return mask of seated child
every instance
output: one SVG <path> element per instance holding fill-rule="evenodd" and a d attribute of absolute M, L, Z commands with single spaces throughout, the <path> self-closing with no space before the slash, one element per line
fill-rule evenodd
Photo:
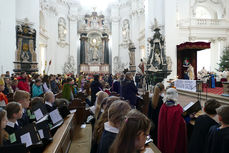
<path fill-rule="evenodd" d="M 121 127 L 119 132 L 114 141 L 109 151 L 109 153 L 136 153 L 145 150 L 145 142 L 150 131 L 151 123 L 149 119 L 143 114 L 135 109 L 132 109 L 127 115 L 125 121 Z"/>
<path fill-rule="evenodd" d="M 13 98 L 15 102 L 17 102 L 21 104 L 23 110 L 23 114 L 21 119 L 18 120 L 19 125 L 23 127 L 24 126 L 29 123 L 29 117 L 27 111 L 28 107 L 29 109 L 30 101 L 30 95 L 27 91 L 21 90 L 17 90 L 14 94 Z"/>
<path fill-rule="evenodd" d="M 8 138 L 8 135 L 4 129 L 6 127 L 7 121 L 7 112 L 2 108 L 0 108 L 0 145 L 1 147 Z"/>
<path fill-rule="evenodd" d="M 113 142 L 115 138 L 118 133 L 123 121 L 124 120 L 126 115 L 131 109 L 130 105 L 127 102 L 123 101 L 119 100 L 121 101 L 116 101 L 113 103 L 111 105 L 108 111 L 108 122 L 105 122 L 104 125 L 104 130 L 100 141 L 99 146 L 97 153 L 109 153 L 109 149 Z"/>
<path fill-rule="evenodd" d="M 5 129 L 8 134 L 11 134 L 13 133 L 18 129 L 22 127 L 18 124 L 17 120 L 22 118 L 22 107 L 20 103 L 14 102 L 9 102 L 11 103 L 7 104 L 6 108 L 8 121 Z"/>
<path fill-rule="evenodd" d="M 55 96 L 54 96 L 53 92 L 46 92 L 44 96 L 45 105 L 48 112 L 48 113 L 56 109 L 57 108 L 53 105 L 55 100 Z"/>
<path fill-rule="evenodd" d="M 32 97 L 37 97 L 42 96 L 44 92 L 43 93 L 42 85 L 42 81 L 40 79 L 36 79 L 34 84 L 32 86 Z"/>
<path fill-rule="evenodd" d="M 214 99 L 210 99 L 206 101 L 204 105 L 204 112 L 207 114 L 201 115 L 196 119 L 194 127 L 191 138 L 189 144 L 188 152 L 191 153 L 203 153 L 204 149 L 206 145 L 207 140 L 208 132 L 211 126 L 219 124 L 213 119 L 216 115 L 216 109 L 221 106 L 220 105 L 219 102 Z"/>
<path fill-rule="evenodd" d="M 218 118 L 220 122 L 221 125 L 213 125 L 210 129 L 208 135 L 208 141 L 206 147 L 205 153 L 228 153 L 229 149 L 229 106 L 225 106 L 227 105 L 223 106 L 220 106 L 220 107 L 216 109 L 217 115 L 218 113 Z"/>

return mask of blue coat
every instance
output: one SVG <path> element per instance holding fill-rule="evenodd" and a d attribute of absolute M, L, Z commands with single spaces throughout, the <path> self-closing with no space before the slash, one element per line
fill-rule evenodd
<path fill-rule="evenodd" d="M 43 94 L 43 91 L 42 86 L 38 86 L 34 83 L 32 87 L 32 97 L 37 97 Z"/>

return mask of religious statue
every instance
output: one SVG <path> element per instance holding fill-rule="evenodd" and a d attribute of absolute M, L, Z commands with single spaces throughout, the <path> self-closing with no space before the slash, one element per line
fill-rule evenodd
<path fill-rule="evenodd" d="M 29 54 L 29 50 L 28 45 L 27 43 L 24 43 L 22 49 L 21 58 L 23 62 L 28 62 L 30 58 Z"/>
<path fill-rule="evenodd" d="M 189 66 L 187 70 L 189 78 L 189 80 L 194 80 L 195 78 L 194 69 L 192 65 L 190 63 Z"/>
<path fill-rule="evenodd" d="M 60 17 L 58 21 L 58 36 L 60 41 L 65 41 L 66 39 L 66 32 L 67 34 L 66 26 L 66 22 L 64 18 L 62 17 Z"/>
<path fill-rule="evenodd" d="M 130 30 L 129 21 L 126 19 L 123 21 L 122 32 L 123 41 L 128 41 L 129 39 L 129 34 Z"/>
<path fill-rule="evenodd" d="M 167 66 L 167 70 L 171 71 L 172 69 L 172 60 L 170 56 L 166 56 Z"/>
<path fill-rule="evenodd" d="M 89 44 L 90 42 L 90 46 L 92 53 L 91 51 L 92 55 L 92 61 L 98 61 L 99 59 L 99 45 L 101 44 L 101 40 L 97 37 L 98 38 L 94 37 L 92 39 L 91 37 Z"/>
<path fill-rule="evenodd" d="M 145 65 L 142 58 L 141 61 L 139 65 L 138 66 L 141 71 L 141 74 L 144 74 L 144 67 Z"/>

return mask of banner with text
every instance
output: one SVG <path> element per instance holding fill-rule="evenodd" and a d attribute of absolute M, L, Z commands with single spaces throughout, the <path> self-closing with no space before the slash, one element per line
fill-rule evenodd
<path fill-rule="evenodd" d="M 178 79 L 177 81 L 176 79 L 174 86 L 175 84 L 176 89 L 189 91 L 196 92 L 196 80 L 188 80 Z"/>

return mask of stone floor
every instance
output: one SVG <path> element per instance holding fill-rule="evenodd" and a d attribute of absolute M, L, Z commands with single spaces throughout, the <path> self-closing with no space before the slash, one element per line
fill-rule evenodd
<path fill-rule="evenodd" d="M 189 103 L 191 102 L 195 102 L 199 99 L 191 97 L 182 95 L 179 95 L 178 98 L 178 103 L 183 107 Z M 205 103 L 203 102 L 205 101 L 201 101 L 201 104 Z"/>

